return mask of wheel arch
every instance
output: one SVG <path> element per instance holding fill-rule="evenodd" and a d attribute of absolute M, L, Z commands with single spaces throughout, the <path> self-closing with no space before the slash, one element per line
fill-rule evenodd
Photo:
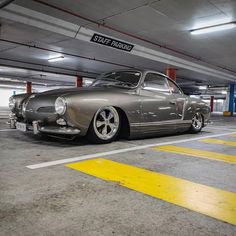
<path fill-rule="evenodd" d="M 117 114 L 118 112 L 120 127 L 117 134 L 112 141 L 113 141 L 118 138 L 116 137 L 122 138 L 120 137 L 127 138 L 130 136 L 130 127 L 129 123 L 128 118 L 124 110 L 119 107 L 110 105 L 106 106 L 102 106 L 95 112 L 91 121 L 90 122 L 88 129 L 86 133 L 87 138 L 91 138 L 95 143 L 106 143 L 111 142 L 108 140 L 102 141 L 97 138 L 97 135 L 94 135 L 95 133 L 93 128 L 92 128 L 94 124 L 93 124 L 96 114 L 102 109 L 107 107 L 111 107 L 116 110 Z"/>
<path fill-rule="evenodd" d="M 201 111 L 196 111 L 194 114 L 193 112 L 192 121 L 189 131 L 191 132 L 189 133 L 197 133 L 201 131 L 204 126 L 204 116 Z M 199 128 L 195 126 L 195 121 L 194 123 L 193 118 L 198 114 L 199 117 L 201 117 L 201 127 L 199 127 Z"/>
<path fill-rule="evenodd" d="M 200 113 L 202 117 L 203 127 L 205 126 L 205 118 L 202 112 Z"/>
<path fill-rule="evenodd" d="M 119 137 L 126 138 L 128 138 L 130 135 L 130 123 L 128 119 L 128 117 L 126 113 L 122 108 L 115 106 L 114 107 L 118 112 L 120 116 L 121 122 L 120 120 L 121 124 L 119 135 Z"/>
<path fill-rule="evenodd" d="M 121 125 L 119 133 L 119 137 L 124 138 L 129 138 L 130 134 L 130 123 L 127 115 L 125 111 L 121 108 L 117 106 L 114 106 L 110 105 L 116 109 L 119 115 L 121 120 L 120 123 Z M 95 111 L 91 120 L 90 121 L 89 127 L 86 133 L 86 135 L 88 131 L 91 126 L 95 115 L 98 110 L 96 111 Z M 103 107 L 98 108 L 100 109 Z"/>

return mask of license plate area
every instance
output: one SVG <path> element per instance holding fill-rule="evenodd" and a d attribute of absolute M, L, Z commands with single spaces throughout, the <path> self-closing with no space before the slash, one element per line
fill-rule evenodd
<path fill-rule="evenodd" d="M 26 132 L 27 130 L 26 124 L 25 123 L 17 122 L 16 125 L 16 129 L 21 131 Z"/>

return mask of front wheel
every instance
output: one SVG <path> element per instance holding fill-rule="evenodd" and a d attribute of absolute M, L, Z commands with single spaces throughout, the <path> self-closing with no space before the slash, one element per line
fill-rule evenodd
<path fill-rule="evenodd" d="M 193 133 L 197 133 L 201 131 L 203 127 L 204 124 L 203 117 L 201 114 L 202 113 L 197 112 L 193 117 L 192 119 L 192 123 L 190 128 L 190 132 Z"/>
<path fill-rule="evenodd" d="M 109 143 L 113 141 L 117 136 L 119 132 L 120 128 L 120 119 L 119 114 L 115 108 L 111 106 L 107 106 L 99 109 L 94 116 L 92 123 L 90 125 L 88 136 L 91 141 L 95 143 Z"/>

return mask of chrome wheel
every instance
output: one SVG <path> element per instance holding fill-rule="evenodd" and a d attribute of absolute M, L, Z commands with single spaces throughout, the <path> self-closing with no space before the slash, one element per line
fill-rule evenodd
<path fill-rule="evenodd" d="M 109 107 L 104 107 L 97 111 L 94 118 L 93 125 L 94 130 L 97 137 L 103 140 L 109 140 L 113 138 L 117 133 L 119 129 L 119 122 L 120 122 L 118 113 L 114 107 L 108 106 Z"/>
<path fill-rule="evenodd" d="M 200 113 L 197 113 L 193 116 L 192 121 L 192 127 L 196 130 L 201 130 L 201 129 L 203 125 L 203 119 Z"/>

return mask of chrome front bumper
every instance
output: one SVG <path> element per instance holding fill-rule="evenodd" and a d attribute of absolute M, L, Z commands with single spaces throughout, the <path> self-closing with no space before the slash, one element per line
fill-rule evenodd
<path fill-rule="evenodd" d="M 77 135 L 81 132 L 80 131 L 78 128 L 68 127 L 60 127 L 54 126 L 56 127 L 47 126 L 49 127 L 39 127 L 38 131 L 43 133 L 56 134 L 62 134 L 73 135 Z"/>
<path fill-rule="evenodd" d="M 11 112 L 9 115 L 9 121 L 10 129 L 16 129 L 16 123 L 17 119 L 15 114 Z"/>
<path fill-rule="evenodd" d="M 31 125 L 24 123 L 26 126 L 26 131 L 31 131 L 35 134 L 43 133 L 48 134 L 66 135 L 79 135 L 81 131 L 77 128 L 66 126 L 41 126 L 38 121 L 33 121 Z M 15 128 L 17 127 L 16 123 L 18 122 L 14 119 L 11 119 L 10 117 L 10 124 L 11 128 Z"/>

